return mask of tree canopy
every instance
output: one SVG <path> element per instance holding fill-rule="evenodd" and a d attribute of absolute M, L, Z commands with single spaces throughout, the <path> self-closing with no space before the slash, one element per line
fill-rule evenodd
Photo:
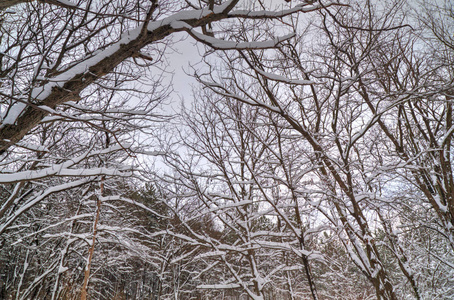
<path fill-rule="evenodd" d="M 0 299 L 380 299 L 452 299 L 454 292 L 454 191 L 452 143 L 453 127 L 453 85 L 454 15 L 451 1 L 360 1 L 138 0 L 7 0 L 0 5 Z M 177 113 L 164 110 L 174 91 L 167 67 L 180 32 L 199 45 L 201 63 L 190 67 L 188 75 L 196 79 L 191 97 Z M 183 55 L 194 55 L 183 48 Z"/>

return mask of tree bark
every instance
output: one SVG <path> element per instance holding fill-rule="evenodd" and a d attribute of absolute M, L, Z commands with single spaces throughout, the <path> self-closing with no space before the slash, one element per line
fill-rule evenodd
<path fill-rule="evenodd" d="M 101 198 L 103 194 L 104 190 L 104 178 L 101 179 L 100 190 L 100 194 L 97 198 L 97 207 L 96 214 L 93 227 L 93 232 L 92 243 L 89 248 L 87 262 L 86 267 L 84 271 L 84 279 L 81 291 L 81 300 L 86 300 L 87 298 L 87 290 L 89 281 L 91 265 L 92 257 L 93 259 L 95 245 L 97 234 L 98 225 L 100 217 L 101 205 Z"/>

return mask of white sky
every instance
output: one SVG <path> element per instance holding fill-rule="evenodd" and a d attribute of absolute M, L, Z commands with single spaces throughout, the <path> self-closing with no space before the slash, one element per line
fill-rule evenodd
<path fill-rule="evenodd" d="M 170 109 L 179 110 L 181 102 L 182 100 L 186 104 L 192 103 L 192 86 L 197 84 L 196 80 L 188 74 L 193 74 L 190 65 L 194 65 L 201 62 L 203 51 L 203 45 L 197 45 L 196 42 L 185 33 L 179 33 L 174 40 L 177 41 L 173 47 L 175 51 L 167 56 L 169 65 L 167 70 L 174 73 L 173 78 L 173 85 L 174 93 L 172 93 L 170 103 Z"/>

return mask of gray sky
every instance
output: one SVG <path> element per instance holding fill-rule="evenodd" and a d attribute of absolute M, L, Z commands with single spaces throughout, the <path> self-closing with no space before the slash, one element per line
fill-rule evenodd
<path fill-rule="evenodd" d="M 192 38 L 188 37 L 186 33 L 182 33 L 175 39 L 176 41 L 182 38 L 183 40 L 177 42 L 173 47 L 175 51 L 167 56 L 169 64 L 168 71 L 174 73 L 173 78 L 173 86 L 174 92 L 171 96 L 171 101 L 170 108 L 177 110 L 180 108 L 181 100 L 184 100 L 185 104 L 192 102 L 192 85 L 197 83 L 194 78 L 185 73 L 191 74 L 193 72 L 190 67 L 190 65 L 194 65 L 201 62 L 201 54 L 203 54 L 203 46 L 197 44 Z"/>

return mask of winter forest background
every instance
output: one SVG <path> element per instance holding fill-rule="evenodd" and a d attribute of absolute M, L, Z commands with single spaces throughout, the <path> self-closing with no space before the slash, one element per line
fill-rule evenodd
<path fill-rule="evenodd" d="M 2 0 L 0 10 L 0 299 L 310 299 L 315 300 L 454 299 L 454 140 L 454 9 L 451 0 L 336 0 L 330 1 L 234 0 Z M 192 66 L 183 65 L 187 79 L 171 81 L 170 65 L 177 48 L 187 57 L 198 58 Z M 195 82 L 180 102 L 173 91 Z M 182 37 L 199 48 L 182 47 Z"/>

